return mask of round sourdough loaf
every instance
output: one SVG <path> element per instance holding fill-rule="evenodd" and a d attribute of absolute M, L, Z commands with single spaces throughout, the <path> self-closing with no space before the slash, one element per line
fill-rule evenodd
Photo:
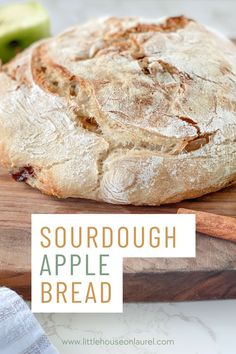
<path fill-rule="evenodd" d="M 135 18 L 117 18 L 111 17 L 72 28 L 57 36 L 35 44 L 1 69 L 0 81 L 0 160 L 16 180 L 23 181 L 47 194 L 62 198 L 77 197 L 93 199 L 112 203 L 157 205 L 200 196 L 220 189 L 236 182 L 236 48 L 233 43 L 192 20 L 182 17 L 171 18 L 154 22 L 145 21 Z"/>

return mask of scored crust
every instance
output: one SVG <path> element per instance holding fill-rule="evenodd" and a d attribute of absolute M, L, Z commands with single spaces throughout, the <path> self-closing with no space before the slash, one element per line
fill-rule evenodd
<path fill-rule="evenodd" d="M 136 18 L 107 18 L 72 28 L 56 37 L 36 43 L 2 68 L 0 76 L 0 163 L 7 168 L 16 180 L 23 181 L 47 194 L 62 198 L 71 197 L 81 197 L 114 203 L 158 205 L 197 197 L 222 188 L 236 182 L 236 47 L 229 40 L 182 16 L 154 22 L 143 21 Z"/>

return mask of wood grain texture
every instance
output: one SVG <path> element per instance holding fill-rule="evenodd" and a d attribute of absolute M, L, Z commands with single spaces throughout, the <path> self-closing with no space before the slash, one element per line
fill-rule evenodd
<path fill-rule="evenodd" d="M 236 186 L 193 200 L 186 201 L 176 204 L 157 207 L 141 207 L 113 205 L 84 200 L 60 200 L 46 196 L 22 183 L 15 183 L 5 171 L 0 170 L 0 285 L 12 288 L 27 299 L 30 299 L 30 233 L 31 213 L 172 213 L 176 213 L 177 209 L 181 207 L 217 213 L 236 217 Z M 209 299 L 236 298 L 236 244 L 199 235 L 197 239 L 197 259 L 124 259 L 124 301 L 174 301 Z"/>

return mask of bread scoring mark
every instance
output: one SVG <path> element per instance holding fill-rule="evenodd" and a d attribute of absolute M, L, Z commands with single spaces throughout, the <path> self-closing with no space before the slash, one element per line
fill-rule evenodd
<path fill-rule="evenodd" d="M 114 33 L 108 33 L 107 37 L 105 38 L 124 37 L 128 36 L 131 34 L 143 33 L 152 32 L 175 32 L 186 27 L 190 22 L 194 21 L 184 16 L 178 16 L 176 17 L 171 17 L 166 19 L 163 23 L 157 24 L 153 24 L 139 23 L 136 25 L 123 31 L 121 30 Z"/>
<path fill-rule="evenodd" d="M 38 84 L 42 84 L 45 85 L 45 80 L 47 85 L 45 88 L 52 92 L 57 94 L 60 96 L 66 96 L 72 98 L 76 98 L 78 94 L 78 79 L 62 66 L 53 64 L 49 66 L 50 73 L 48 75 L 46 66 L 39 66 L 39 72 L 37 72 L 37 76 Z M 173 154 L 182 153 L 184 146 L 178 151 L 177 145 L 179 149 L 179 144 L 168 144 L 165 146 L 161 144 L 144 141 L 136 144 L 133 144 L 124 140 L 123 143 L 116 143 L 109 141 L 112 147 L 112 150 L 118 149 L 122 146 L 129 150 L 147 150 L 163 154 Z M 74 111 L 76 117 L 76 121 L 86 130 L 102 136 L 105 140 L 107 137 L 103 133 L 95 116 L 91 117 L 85 114 L 82 114 L 78 108 L 78 112 Z M 151 74 L 148 68 L 148 58 L 144 56 L 142 52 L 138 51 L 136 46 L 134 57 L 138 58 L 140 65 L 143 65 L 142 71 L 147 75 Z M 178 71 L 178 69 L 163 61 L 159 61 L 163 69 L 174 75 L 178 74 L 185 79 L 190 79 L 186 74 L 186 76 Z M 147 104 L 148 97 L 137 97 L 137 105 L 143 104 Z M 55 74 L 56 79 L 58 76 L 66 78 L 63 80 L 62 93 L 58 81 L 53 79 Z M 193 149 L 193 145 L 189 143 L 185 149 L 185 151 Z M 40 77 L 40 69 L 42 74 L 46 76 L 44 80 Z M 79 102 L 84 106 L 86 112 L 86 102 Z M 194 141 L 194 147 L 201 146 Z M 152 104 L 152 99 L 149 97 L 149 104 Z M 187 117 L 181 117 L 181 119 L 187 121 Z M 199 128 L 194 124 L 193 124 L 196 129 Z M 87 101 L 90 96 L 86 96 Z M 190 123 L 190 118 L 188 118 L 188 123 Z M 195 123 L 192 120 L 191 123 Z"/>
<path fill-rule="evenodd" d="M 94 117 L 83 116 L 77 115 L 77 119 L 81 124 L 84 129 L 97 134 L 100 134 L 101 132 L 99 125 Z"/>
<path fill-rule="evenodd" d="M 139 65 L 142 71 L 145 75 L 151 75 L 151 71 L 149 67 L 149 62 L 147 57 L 145 56 L 144 56 L 139 59 L 138 60 Z"/>
<path fill-rule="evenodd" d="M 81 55 L 75 55 L 72 60 L 75 61 L 84 61 L 113 52 L 117 52 L 121 53 L 125 52 L 128 53 L 130 52 L 133 59 L 142 59 L 145 55 L 141 46 L 136 39 L 136 35 L 146 34 L 148 36 L 155 32 L 175 32 L 186 27 L 190 22 L 194 21 L 183 16 L 167 18 L 164 23 L 156 24 L 149 24 L 139 23 L 132 27 L 124 30 L 121 26 L 114 31 L 108 32 L 104 34 L 102 40 L 97 41 L 93 44 L 88 52 Z M 111 18 L 106 21 L 108 25 L 110 21 L 120 21 L 116 18 Z M 143 39 L 143 43 L 148 39 L 149 38 Z"/>
<path fill-rule="evenodd" d="M 33 76 L 37 83 L 50 92 L 58 95 L 75 99 L 77 104 L 84 107 L 82 110 L 78 107 L 77 113 L 75 109 L 76 122 L 87 131 L 103 136 L 104 139 L 109 139 L 103 132 L 99 124 L 96 115 L 90 116 L 87 108 L 89 97 L 87 96 L 85 102 L 79 98 L 79 78 L 74 75 L 66 68 L 52 61 L 48 54 L 48 48 L 42 44 L 34 50 L 32 58 L 32 66 Z M 171 84 L 164 86 L 158 80 L 158 75 L 150 64 L 149 59 L 145 54 L 142 44 L 147 38 L 143 38 L 140 43 L 135 36 L 135 34 L 162 31 L 174 31 L 184 27 L 191 21 L 182 16 L 168 19 L 165 23 L 159 25 L 145 24 L 139 24 L 124 32 L 120 31 L 106 34 L 102 41 L 99 42 L 99 45 L 95 43 L 94 48 L 88 52 L 87 56 L 72 59 L 76 61 L 82 61 L 106 54 L 111 50 L 121 52 L 125 52 L 137 61 L 144 75 L 155 77 L 156 84 L 167 94 L 171 88 Z M 180 117 L 180 119 L 193 126 L 197 131 L 198 137 L 190 141 L 185 141 L 181 148 L 178 144 L 168 144 L 165 146 L 161 143 L 156 143 L 144 141 L 134 144 L 124 140 L 122 143 L 110 140 L 109 143 L 112 149 L 118 149 L 121 145 L 129 150 L 148 150 L 163 154 L 175 154 L 183 152 L 189 152 L 200 148 L 207 143 L 209 139 L 201 136 L 200 130 L 195 122 L 189 118 L 185 117 Z M 178 68 L 163 60 L 157 59 L 156 61 L 159 66 L 158 70 L 171 75 L 179 86 L 179 89 L 185 91 L 185 86 L 187 81 L 193 79 L 186 73 L 181 72 Z M 137 97 L 136 102 L 137 106 L 142 105 L 152 105 L 153 97 Z"/>
<path fill-rule="evenodd" d="M 195 151 L 200 149 L 204 146 L 209 143 L 211 134 L 205 134 L 203 135 L 198 137 L 189 142 L 188 143 L 185 147 L 184 150 L 184 152 L 191 153 L 189 152 Z"/>
<path fill-rule="evenodd" d="M 186 78 L 184 79 L 192 80 L 191 76 L 188 74 L 179 70 L 178 68 L 171 64 L 166 61 L 159 59 L 156 61 L 160 64 L 164 71 L 168 72 L 171 76 L 178 75 L 181 77 Z"/>
<path fill-rule="evenodd" d="M 65 67 L 54 62 L 52 62 L 48 56 L 46 45 L 42 44 L 35 48 L 32 54 L 32 62 L 31 66 L 32 74 L 34 81 L 41 87 L 51 93 L 56 94 L 60 96 L 65 97 L 73 96 L 73 97 L 77 96 L 79 89 L 79 81 L 75 75 L 74 75 L 68 70 Z"/>
<path fill-rule="evenodd" d="M 189 141 L 184 148 L 184 150 L 183 151 L 188 153 L 193 151 L 201 149 L 204 145 L 208 144 L 210 140 L 210 137 L 214 134 L 212 133 L 208 133 L 202 134 L 200 129 L 196 122 L 191 118 L 189 117 L 184 117 L 180 116 L 179 119 L 189 124 L 195 128 L 197 132 L 198 135 L 199 136 Z"/>
<path fill-rule="evenodd" d="M 108 32 L 104 34 L 102 39 L 94 43 L 88 51 L 78 55 L 73 56 L 72 61 L 83 61 L 87 60 L 113 52 L 117 52 L 121 53 L 126 52 L 131 52 L 131 56 L 135 59 L 142 59 L 144 55 L 143 49 L 137 41 L 135 35 L 147 34 L 146 35 L 156 32 L 175 32 L 186 27 L 190 22 L 194 21 L 183 16 L 179 16 L 177 17 L 173 17 L 166 19 L 163 23 L 157 24 L 151 24 L 139 23 L 132 27 L 127 29 L 123 29 L 122 26 L 118 26 L 114 32 Z M 106 21 L 107 25 L 112 21 L 120 20 L 116 18 L 111 18 Z M 145 39 L 142 40 L 145 42 Z"/>
<path fill-rule="evenodd" d="M 202 134 L 201 133 L 200 129 L 197 124 L 194 120 L 188 117 L 178 116 L 179 119 L 189 124 L 195 128 L 197 132 L 198 135 Z"/>
<path fill-rule="evenodd" d="M 96 115 L 90 116 L 88 107 L 90 94 L 86 92 L 87 101 L 77 97 L 79 92 L 84 90 L 84 88 L 80 89 L 80 78 L 72 74 L 68 69 L 52 60 L 48 53 L 48 47 L 44 43 L 37 46 L 33 51 L 31 68 L 34 81 L 45 90 L 51 93 L 74 100 L 78 106 L 78 113 L 75 112 L 76 122 L 86 130 L 96 134 L 102 135 L 105 140 L 109 140 L 112 150 L 122 146 L 129 150 L 147 150 L 162 154 L 180 154 L 183 152 L 189 152 L 200 148 L 208 142 L 209 138 L 203 137 L 196 123 L 188 117 L 178 117 L 183 121 L 193 126 L 197 131 L 198 136 L 190 141 L 178 142 L 163 142 L 158 143 L 144 140 L 134 144 L 127 141 L 124 132 L 122 144 L 120 141 L 114 142 L 102 131 L 103 127 Z M 154 32 L 169 32 L 176 31 L 184 27 L 192 21 L 182 16 L 167 19 L 163 24 L 139 24 L 122 32 L 122 25 L 121 30 L 114 33 L 108 32 L 98 46 L 93 48 L 88 53 L 88 58 L 84 56 L 75 60 L 85 60 L 106 54 L 111 50 L 120 52 L 123 55 L 128 55 L 137 61 L 144 75 L 155 77 L 156 85 L 159 90 L 164 90 L 166 94 L 166 98 L 172 100 L 173 97 L 169 95 L 172 85 L 184 91 L 187 80 L 193 80 L 187 73 L 181 72 L 178 68 L 163 60 L 157 58 L 155 63 L 159 64 L 158 68 L 159 72 L 159 77 L 149 62 L 149 58 L 145 54 L 142 45 Z M 136 107 L 146 105 L 151 106 L 153 103 L 153 97 L 139 96 L 135 97 Z M 162 84 L 160 78 L 161 72 L 170 74 L 173 78 L 174 84 Z M 139 41 L 134 35 L 143 33 L 146 35 Z M 81 106 L 85 107 L 81 111 Z M 149 83 L 145 84 L 149 87 Z"/>
<path fill-rule="evenodd" d="M 189 82 L 190 81 L 194 80 L 193 79 L 190 75 L 185 72 L 180 71 L 178 68 L 171 64 L 163 60 L 159 59 L 158 58 L 157 62 L 160 66 L 162 69 L 163 74 L 168 73 L 179 86 L 179 93 L 183 92 L 184 93 Z M 163 89 L 169 93 L 169 88 L 170 90 L 172 85 L 165 84 L 167 85 L 162 85 Z M 158 80 L 158 72 L 156 72 L 157 78 Z"/>
<path fill-rule="evenodd" d="M 17 172 L 11 173 L 12 178 L 16 181 L 19 182 L 28 182 L 26 181 L 30 178 L 34 178 L 36 177 L 34 169 L 32 166 L 25 166 L 22 168 Z"/>

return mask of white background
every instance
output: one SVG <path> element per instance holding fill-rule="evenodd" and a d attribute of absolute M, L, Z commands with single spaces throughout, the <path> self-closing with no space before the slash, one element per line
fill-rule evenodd
<path fill-rule="evenodd" d="M 52 21 L 52 29 L 53 33 L 57 33 L 68 27 L 98 16 L 114 15 L 121 16 L 138 16 L 154 18 L 184 14 L 219 30 L 229 36 L 236 36 L 236 0 L 37 0 L 46 6 L 50 13 Z M 0 0 L 0 4 L 15 2 L 18 0 Z"/>
<path fill-rule="evenodd" d="M 84 335 L 111 336 L 116 335 L 125 337 L 134 335 L 141 337 L 148 337 L 154 334 L 164 334 L 170 338 L 176 337 L 176 345 L 173 350 L 162 348 L 157 349 L 154 354 L 236 354 L 235 340 L 236 326 L 236 301 L 213 301 L 209 302 L 170 304 L 130 304 L 125 306 L 124 315 L 38 315 L 38 318 L 47 332 L 62 354 L 87 354 L 124 353 L 128 354 L 137 353 L 148 354 L 153 352 L 149 349 L 125 348 L 113 348 L 109 350 L 105 348 L 62 347 L 61 339 L 70 336 L 80 337 Z M 160 17 L 169 15 L 186 14 L 199 20 L 206 24 L 219 30 L 232 37 L 236 35 L 236 0 L 230 0 L 121 0 L 42 0 L 49 10 L 52 18 L 52 26 L 54 33 L 62 30 L 66 27 L 96 16 L 111 14 L 122 15 L 140 15 L 144 17 Z M 11 1 L 4 1 L 0 0 L 0 4 Z"/>

